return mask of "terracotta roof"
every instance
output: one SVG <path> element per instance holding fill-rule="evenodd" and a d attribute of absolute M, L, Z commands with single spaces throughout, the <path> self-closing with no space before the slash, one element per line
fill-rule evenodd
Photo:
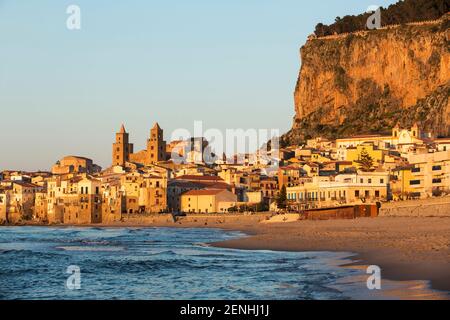
<path fill-rule="evenodd" d="M 285 166 L 287 167 L 280 167 L 281 170 L 301 170 L 301 168 L 299 167 L 289 166 Z"/>
<path fill-rule="evenodd" d="M 187 175 L 182 175 L 184 176 L 177 177 L 176 180 L 183 180 L 200 181 L 223 181 L 223 179 L 217 176 L 205 176 Z"/>
<path fill-rule="evenodd" d="M 224 191 L 223 189 L 205 189 L 203 190 L 192 190 L 185 193 L 182 195 L 195 196 L 209 196 L 216 195 Z"/>
<path fill-rule="evenodd" d="M 24 187 L 31 188 L 42 188 L 41 186 L 34 184 L 26 182 L 20 181 L 13 181 L 13 184 L 16 184 Z"/>
<path fill-rule="evenodd" d="M 388 138 L 388 136 L 376 135 L 358 135 L 354 136 L 345 138 L 337 139 L 337 141 L 344 141 L 357 139 L 372 138 L 384 138 L 382 137 Z"/>

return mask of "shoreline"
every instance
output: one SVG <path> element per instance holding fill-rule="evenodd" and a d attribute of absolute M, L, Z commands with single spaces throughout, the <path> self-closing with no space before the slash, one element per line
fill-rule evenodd
<path fill-rule="evenodd" d="M 441 292 L 444 299 L 450 299 L 450 218 L 399 218 L 379 217 L 374 219 L 364 218 L 353 220 L 299 221 L 284 223 L 257 223 L 245 216 L 227 221 L 220 221 L 207 216 L 195 219 L 181 219 L 176 222 L 133 223 L 121 222 L 106 224 L 80 225 L 57 225 L 27 224 L 24 226 L 68 227 L 121 228 L 149 228 L 156 227 L 179 228 L 213 228 L 228 231 L 242 232 L 246 236 L 224 241 L 209 243 L 210 246 L 232 249 L 247 250 L 266 250 L 290 252 L 321 252 L 350 253 L 344 260 L 350 260 L 339 267 L 358 268 L 370 265 L 378 265 L 382 269 L 382 280 L 418 283 L 429 283 L 430 291 L 436 290 Z"/>

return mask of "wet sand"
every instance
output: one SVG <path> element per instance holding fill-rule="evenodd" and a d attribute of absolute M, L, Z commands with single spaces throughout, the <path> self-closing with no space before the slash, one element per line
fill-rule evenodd
<path fill-rule="evenodd" d="M 372 219 L 313 221 L 300 221 L 282 224 L 260 224 L 256 226 L 241 226 L 236 229 L 250 232 L 252 235 L 245 238 L 216 243 L 213 245 L 221 247 L 254 250 L 311 251 L 325 251 L 352 252 L 357 254 L 351 258 L 354 262 L 349 265 L 379 265 L 382 269 L 382 277 L 393 280 L 421 280 L 430 281 L 432 288 L 445 291 L 450 291 L 450 218 L 378 218 Z"/>

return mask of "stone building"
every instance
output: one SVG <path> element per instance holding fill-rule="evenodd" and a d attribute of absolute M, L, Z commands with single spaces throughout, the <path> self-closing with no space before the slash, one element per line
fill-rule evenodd
<path fill-rule="evenodd" d="M 84 157 L 76 156 L 67 156 L 60 160 L 53 166 L 51 170 L 53 175 L 58 175 L 78 173 L 84 173 L 93 174 L 97 173 L 101 171 L 101 167 L 93 163 L 93 160 Z"/>
<path fill-rule="evenodd" d="M 32 219 L 34 210 L 36 193 L 43 191 L 43 187 L 26 182 L 20 181 L 12 181 L 9 186 L 3 186 L 0 190 L 0 221 L 12 223 L 18 222 L 22 220 L 28 220 Z"/>
<path fill-rule="evenodd" d="M 119 133 L 116 133 L 116 141 L 113 145 L 113 155 L 112 162 L 113 166 L 125 166 L 125 162 L 131 162 L 147 166 L 166 160 L 166 143 L 163 138 L 163 131 L 157 122 L 150 131 L 150 136 L 147 142 L 147 148 L 134 154 L 133 145 L 129 143 L 129 136 L 123 125 Z"/>
<path fill-rule="evenodd" d="M 112 162 L 113 166 L 125 166 L 125 163 L 129 161 L 129 157 L 133 152 L 133 144 L 129 143 L 129 135 L 126 131 L 123 123 L 120 130 L 116 135 L 116 141 L 113 145 L 113 155 Z"/>

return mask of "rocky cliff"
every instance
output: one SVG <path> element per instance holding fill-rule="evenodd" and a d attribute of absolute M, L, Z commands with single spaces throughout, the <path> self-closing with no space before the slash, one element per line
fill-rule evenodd
<path fill-rule="evenodd" d="M 319 38 L 311 38 L 301 49 L 301 60 L 302 64 L 295 92 L 295 117 L 293 129 L 282 138 L 283 144 L 295 144 L 300 143 L 313 136 L 322 136 L 330 138 L 359 134 L 388 132 L 397 122 L 406 127 L 417 121 L 425 130 L 431 130 L 435 135 L 446 136 L 450 135 L 450 108 L 449 101 L 450 79 L 450 53 L 449 14 L 434 22 L 413 23 L 370 31 Z"/>

